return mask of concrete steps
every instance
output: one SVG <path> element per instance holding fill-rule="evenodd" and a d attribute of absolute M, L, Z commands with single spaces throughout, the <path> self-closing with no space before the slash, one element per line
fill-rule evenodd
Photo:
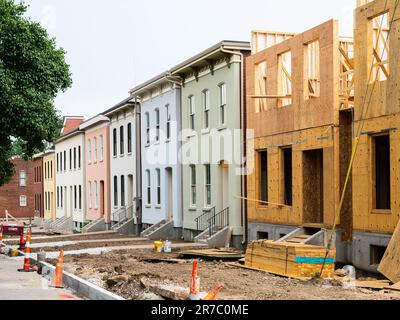
<path fill-rule="evenodd" d="M 83 226 L 82 233 L 88 233 L 92 232 L 105 231 L 106 227 L 104 218 L 99 218 L 99 219 L 91 221 L 91 222 L 84 227 Z"/>
<path fill-rule="evenodd" d="M 147 237 L 159 228 L 166 224 L 167 223 L 166 220 L 163 220 L 151 226 L 145 230 L 139 235 L 142 237 Z"/>
<path fill-rule="evenodd" d="M 306 244 L 320 246 L 324 246 L 326 241 L 326 230 L 321 229 L 306 228 L 302 227 L 297 229 L 285 236 L 278 240 L 277 242 L 284 242 L 293 243 Z"/>

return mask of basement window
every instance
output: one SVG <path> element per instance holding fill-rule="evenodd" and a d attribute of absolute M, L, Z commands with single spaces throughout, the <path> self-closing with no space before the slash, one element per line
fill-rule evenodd
<path fill-rule="evenodd" d="M 293 178 L 292 165 L 292 149 L 291 147 L 289 148 L 285 148 L 281 149 L 282 159 L 282 166 L 280 166 L 284 169 L 281 171 L 282 191 L 283 199 L 283 204 L 288 206 L 292 206 L 293 202 L 293 193 L 292 186 L 293 188 L 292 182 Z"/>
<path fill-rule="evenodd" d="M 260 170 L 260 175 L 259 179 L 260 183 L 259 200 L 262 201 L 259 205 L 267 205 L 268 199 L 268 152 L 266 151 L 261 151 L 263 152 L 259 152 Z"/>
<path fill-rule="evenodd" d="M 255 94 L 260 97 L 260 98 L 255 99 L 255 112 L 258 113 L 262 112 L 267 110 L 267 99 L 261 97 L 262 96 L 266 96 L 267 94 L 267 63 L 268 62 L 264 61 L 255 66 Z"/>
<path fill-rule="evenodd" d="M 308 79 L 307 83 L 308 89 L 308 97 L 320 97 L 320 51 L 319 40 L 307 44 L 307 67 Z"/>
<path fill-rule="evenodd" d="M 292 70 L 291 65 L 292 61 L 291 60 L 292 56 L 291 55 L 291 51 L 289 51 L 278 55 L 278 107 L 282 107 L 287 106 L 292 104 Z"/>
<path fill-rule="evenodd" d="M 387 12 L 372 19 L 372 38 L 373 48 L 372 46 L 373 68 L 372 81 L 384 81 L 388 79 L 389 75 L 389 64 L 390 42 L 388 38 L 389 32 L 389 15 Z"/>
<path fill-rule="evenodd" d="M 391 187 L 390 183 L 391 177 L 390 169 L 391 171 L 390 162 L 390 135 L 384 135 L 382 136 L 378 136 L 372 137 L 373 161 L 373 173 L 374 199 L 375 209 L 380 210 L 391 210 Z"/>
<path fill-rule="evenodd" d="M 387 249 L 387 247 L 383 246 L 370 245 L 370 265 L 379 265 L 381 262 L 384 256 Z"/>
<path fill-rule="evenodd" d="M 257 232 L 257 240 L 269 240 L 269 234 L 266 232 Z"/>

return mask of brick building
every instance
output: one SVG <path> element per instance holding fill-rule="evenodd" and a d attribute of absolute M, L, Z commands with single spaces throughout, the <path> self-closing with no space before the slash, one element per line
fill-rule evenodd
<path fill-rule="evenodd" d="M 16 218 L 26 218 L 33 217 L 35 213 L 35 188 L 33 187 L 34 183 L 34 163 L 31 161 L 25 161 L 19 157 L 13 157 L 13 161 L 15 173 L 11 181 L 7 184 L 1 187 L 0 188 L 0 218 L 5 218 L 5 209 Z"/>

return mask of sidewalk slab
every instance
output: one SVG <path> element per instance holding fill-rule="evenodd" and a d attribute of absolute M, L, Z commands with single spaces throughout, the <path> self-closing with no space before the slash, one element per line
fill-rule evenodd
<path fill-rule="evenodd" d="M 18 272 L 17 269 L 21 268 L 22 264 L 20 259 L 12 259 L 2 255 L 0 255 L 0 300 L 82 300 L 69 290 L 52 288 L 48 286 L 50 282 L 35 272 L 27 273 Z"/>

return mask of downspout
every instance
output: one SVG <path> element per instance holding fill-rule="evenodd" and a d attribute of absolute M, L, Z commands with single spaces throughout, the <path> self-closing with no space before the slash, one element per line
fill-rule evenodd
<path fill-rule="evenodd" d="M 242 131 L 241 136 L 241 153 L 243 156 L 246 155 L 246 147 L 245 149 L 246 141 L 246 125 L 244 122 L 245 117 L 244 114 L 244 101 L 245 103 L 244 94 L 244 74 L 245 70 L 244 61 L 244 54 L 240 51 L 233 51 L 224 49 L 222 45 L 220 48 L 221 52 L 240 56 L 241 74 L 240 76 L 241 80 L 241 87 L 240 92 L 241 98 L 240 115 L 241 127 Z M 242 199 L 241 198 L 242 218 L 242 223 L 244 230 L 242 241 L 242 245 L 246 245 L 248 236 L 247 238 L 248 233 L 247 226 L 247 209 L 246 200 Z M 242 175 L 241 180 L 241 193 L 242 197 L 246 195 L 246 187 L 247 189 L 246 183 L 247 177 L 244 175 Z"/>
<path fill-rule="evenodd" d="M 141 192 L 142 188 L 141 169 L 142 169 L 141 154 L 141 105 L 138 101 L 138 97 L 135 94 L 135 120 L 136 150 L 136 191 L 136 212 L 137 220 L 136 231 L 139 236 L 141 232 L 142 218 L 142 196 Z"/>

